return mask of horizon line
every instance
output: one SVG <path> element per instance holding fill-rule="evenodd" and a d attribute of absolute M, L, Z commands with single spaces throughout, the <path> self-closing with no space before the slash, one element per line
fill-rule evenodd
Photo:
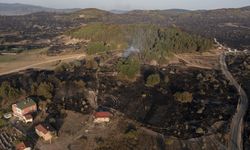
<path fill-rule="evenodd" d="M 218 8 L 204 9 L 193 9 L 177 8 L 173 8 L 159 9 L 143 9 L 139 8 L 129 9 L 121 9 L 117 8 L 111 9 L 106 9 L 95 7 L 79 7 L 65 8 L 67 7 L 63 8 L 59 8 L 51 7 L 40 5 L 24 3 L 8 2 L 0 2 L 0 4 L 8 4 L 13 5 L 11 4 L 27 5 L 31 6 L 47 8 L 52 9 L 62 10 L 65 9 L 65 10 L 68 9 L 97 9 L 107 11 L 132 11 L 143 10 L 147 11 L 148 10 L 148 11 L 153 10 L 178 10 L 195 11 L 206 11 L 211 10 L 228 9 L 238 9 L 248 7 L 250 7 L 250 5 L 243 6 L 239 7 L 222 7 Z"/>

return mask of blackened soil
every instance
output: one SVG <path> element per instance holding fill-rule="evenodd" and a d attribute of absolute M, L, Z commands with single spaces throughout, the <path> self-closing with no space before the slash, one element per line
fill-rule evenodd
<path fill-rule="evenodd" d="M 86 68 L 83 61 L 82 65 L 58 72 L 50 71 L 38 71 L 30 70 L 22 74 L 16 74 L 0 77 L 1 82 L 6 81 L 10 82 L 12 86 L 22 91 L 23 95 L 28 96 L 32 94 L 32 84 L 39 84 L 44 82 L 53 84 L 53 97 L 48 104 L 48 113 L 54 116 L 60 116 L 60 111 L 64 109 L 84 113 L 89 113 L 93 110 L 90 106 L 87 100 L 87 95 L 88 91 L 99 91 L 98 98 L 98 104 L 107 107 L 113 108 L 126 114 L 129 118 L 134 119 L 141 123 L 145 126 L 163 134 L 183 138 L 199 137 L 207 133 L 211 126 L 218 121 L 226 121 L 224 126 L 228 127 L 231 116 L 234 114 L 237 103 L 237 91 L 229 84 L 220 71 L 215 70 L 187 69 L 176 66 L 171 66 L 164 69 L 160 68 L 155 68 L 145 65 L 141 71 L 141 76 L 135 82 L 131 82 L 120 80 L 115 77 L 109 76 L 103 71 L 102 75 L 96 76 L 96 69 L 92 69 Z M 161 77 L 161 83 L 152 88 L 145 86 L 145 79 L 151 73 L 159 73 Z M 183 92 L 185 91 L 193 94 L 193 99 L 191 103 L 182 103 L 175 100 L 174 95 L 177 92 Z M 227 128 L 221 128 L 213 132 L 227 133 Z M 196 133 L 197 128 L 202 128 L 205 133 Z M 164 81 L 166 77 L 170 78 L 168 82 Z M 16 102 L 10 101 L 9 104 Z M 39 97 L 40 101 L 44 99 Z M 96 84 L 99 80 L 100 84 Z"/>
<path fill-rule="evenodd" d="M 170 80 L 167 84 L 163 81 L 158 85 L 152 88 L 146 87 L 143 75 L 140 79 L 133 83 L 118 81 L 116 79 L 102 78 L 101 83 L 101 89 L 100 103 L 105 106 L 114 108 L 126 114 L 130 117 L 142 123 L 156 131 L 163 133 L 166 135 L 174 135 L 181 138 L 187 138 L 200 136 L 200 134 L 196 134 L 196 129 L 200 127 L 206 132 L 216 121 L 229 121 L 234 112 L 237 102 L 237 91 L 231 86 L 230 86 L 220 71 L 212 70 L 201 70 L 193 69 L 187 70 L 179 68 L 168 68 L 164 71 L 154 69 L 150 67 L 147 67 L 142 70 L 146 76 L 148 72 L 160 73 L 162 78 L 168 76 Z M 182 92 L 187 91 L 193 94 L 193 101 L 190 103 L 181 103 L 175 100 L 173 95 L 177 92 Z M 198 113 L 199 109 L 204 109 L 203 111 Z M 221 131 L 225 132 L 226 128 Z"/>
<path fill-rule="evenodd" d="M 238 81 L 241 84 L 249 98 L 250 96 L 250 54 L 242 54 L 244 53 L 237 55 L 229 55 L 226 60 L 230 71 L 233 75 Z M 250 140 L 249 142 L 250 134 L 250 112 L 248 109 L 248 111 L 245 118 L 246 122 L 244 138 L 244 143 L 245 149 L 250 149 Z"/>

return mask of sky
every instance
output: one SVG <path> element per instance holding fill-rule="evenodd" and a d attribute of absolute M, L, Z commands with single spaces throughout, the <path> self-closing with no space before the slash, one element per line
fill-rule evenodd
<path fill-rule="evenodd" d="M 96 8 L 108 10 L 121 10 L 144 9 L 173 9 L 171 8 L 186 9 L 194 10 L 201 9 L 206 9 L 229 8 L 233 8 L 237 7 L 250 6 L 250 0 L 0 0 L 0 3 L 20 3 L 36 5 L 49 7 L 54 8 Z"/>

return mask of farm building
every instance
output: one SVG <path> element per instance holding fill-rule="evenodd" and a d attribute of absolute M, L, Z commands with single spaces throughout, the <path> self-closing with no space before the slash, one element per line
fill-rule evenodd
<path fill-rule="evenodd" d="M 95 112 L 94 115 L 94 123 L 102 123 L 109 122 L 112 115 L 110 112 Z"/>
<path fill-rule="evenodd" d="M 13 115 L 17 117 L 21 120 L 27 123 L 28 122 L 32 122 L 33 120 L 33 118 L 31 114 L 37 111 L 37 105 L 31 98 L 27 98 L 27 99 L 20 102 L 12 105 L 12 107 Z"/>

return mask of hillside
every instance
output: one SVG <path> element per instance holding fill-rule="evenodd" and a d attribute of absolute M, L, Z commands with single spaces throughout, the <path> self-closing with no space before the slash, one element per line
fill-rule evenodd
<path fill-rule="evenodd" d="M 203 10 L 197 11 L 180 10 L 176 9 L 168 10 L 137 10 L 119 14 L 121 13 L 116 14 L 106 11 L 93 8 L 84 9 L 71 13 L 63 13 L 43 12 L 20 16 L 0 16 L 0 33 L 2 33 L 0 41 L 2 41 L 3 49 L 7 46 L 11 46 L 9 42 L 17 42 L 25 40 L 29 40 L 33 41 L 36 39 L 51 39 L 63 33 L 68 30 L 84 24 L 96 23 L 97 22 L 107 24 L 119 24 L 123 25 L 130 24 L 155 24 L 162 27 L 176 27 L 186 32 L 208 38 L 217 38 L 218 41 L 230 47 L 240 49 L 250 49 L 250 14 L 249 7 L 243 7 L 245 8 L 231 9 Z M 26 33 L 25 36 L 22 36 L 24 32 Z M 40 46 L 38 47 L 46 47 L 44 45 Z M 29 46 L 34 44 L 28 43 Z"/>
<path fill-rule="evenodd" d="M 148 24 L 157 24 L 163 26 L 177 26 L 186 31 L 192 33 L 196 34 L 210 38 L 217 38 L 221 42 L 231 47 L 236 48 L 243 49 L 250 48 L 249 39 L 250 41 L 250 12 L 249 7 L 242 7 L 244 8 L 230 9 L 202 10 L 196 11 L 180 10 L 176 9 L 170 10 L 136 10 L 125 13 L 119 14 L 114 14 L 104 11 L 97 11 L 100 12 L 96 18 L 89 21 L 112 23 L 127 24 L 147 23 Z M 87 18 L 82 18 L 85 22 L 88 22 Z"/>
<path fill-rule="evenodd" d="M 14 4 L 0 3 L 0 15 L 7 16 L 20 15 L 24 15 L 33 13 L 42 12 L 58 12 L 62 13 L 71 12 L 77 11 L 79 9 L 56 9 L 43 7 L 39 6 L 35 6 L 31 5 L 23 4 L 16 3 Z"/>
<path fill-rule="evenodd" d="M 87 47 L 87 52 L 90 54 L 107 51 L 108 50 L 121 49 L 125 49 L 132 48 L 131 51 L 140 51 L 141 58 L 144 60 L 149 60 L 165 61 L 171 53 L 192 52 L 196 51 L 201 52 L 212 48 L 213 43 L 212 40 L 206 39 L 199 36 L 191 35 L 182 31 L 177 28 L 166 28 L 154 25 L 136 24 L 138 25 L 131 24 L 127 25 L 107 24 L 102 24 L 98 23 L 96 24 L 90 24 L 86 26 L 68 31 L 66 34 L 74 38 L 90 40 Z"/>

